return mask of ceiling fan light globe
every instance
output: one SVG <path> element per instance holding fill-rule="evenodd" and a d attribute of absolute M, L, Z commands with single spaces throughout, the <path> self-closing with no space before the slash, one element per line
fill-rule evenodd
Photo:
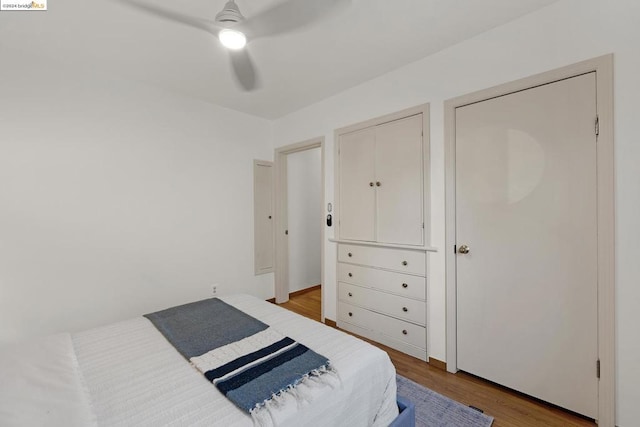
<path fill-rule="evenodd" d="M 220 41 L 222 45 L 229 49 L 234 50 L 239 50 L 243 48 L 246 44 L 246 36 L 242 32 L 235 30 L 229 29 L 225 29 L 220 32 L 218 36 Z"/>

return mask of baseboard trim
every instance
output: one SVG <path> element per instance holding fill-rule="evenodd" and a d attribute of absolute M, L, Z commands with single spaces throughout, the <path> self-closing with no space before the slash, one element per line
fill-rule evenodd
<path fill-rule="evenodd" d="M 319 284 L 314 286 L 297 291 L 289 293 L 289 298 L 294 297 L 313 291 L 320 289 L 321 289 L 321 284 Z"/>
<path fill-rule="evenodd" d="M 437 359 L 436 359 L 429 357 L 428 360 L 429 365 L 430 365 L 436 368 L 446 371 L 446 363 Z"/>
<path fill-rule="evenodd" d="M 325 318 L 324 322 L 327 326 L 338 329 L 337 328 L 337 322 L 330 319 Z"/>

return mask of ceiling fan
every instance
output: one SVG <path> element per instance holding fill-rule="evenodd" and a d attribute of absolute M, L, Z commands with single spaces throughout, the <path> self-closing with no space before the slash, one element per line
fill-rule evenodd
<path fill-rule="evenodd" d="M 278 3 L 274 6 L 251 17 L 245 18 L 242 14 L 235 0 L 228 0 L 221 11 L 217 14 L 213 20 L 184 14 L 153 4 L 147 3 L 137 0 L 118 0 L 123 4 L 172 22 L 184 25 L 207 32 L 217 37 L 222 45 L 228 49 L 234 74 L 241 88 L 246 91 L 255 90 L 259 85 L 257 71 L 249 55 L 246 44 L 254 39 L 293 31 L 309 25 L 331 14 L 336 13 L 349 4 L 352 0 L 286 0 Z"/>

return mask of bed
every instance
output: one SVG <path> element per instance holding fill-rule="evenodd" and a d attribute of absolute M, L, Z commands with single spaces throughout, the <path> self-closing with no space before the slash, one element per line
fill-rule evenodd
<path fill-rule="evenodd" d="M 21 346 L 13 346 L 0 352 L 0 425 L 135 426 L 254 426 L 252 418 L 233 404 L 199 372 L 188 363 L 146 317 L 141 317 L 73 334 L 60 334 Z M 333 385 L 325 387 L 308 387 L 309 401 L 301 402 L 288 395 L 271 415 L 272 423 L 279 426 L 387 426 L 397 419 L 395 370 L 386 353 L 358 339 L 264 301 L 244 294 L 220 298 L 225 302 L 328 358 L 338 374 L 338 379 Z"/>

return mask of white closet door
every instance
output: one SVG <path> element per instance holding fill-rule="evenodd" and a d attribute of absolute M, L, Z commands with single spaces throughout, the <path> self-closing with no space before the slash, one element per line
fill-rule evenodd
<path fill-rule="evenodd" d="M 457 368 L 593 418 L 597 418 L 597 257 L 596 138 L 594 129 L 596 114 L 595 72 L 462 107 L 456 109 L 456 228 L 458 252 L 457 258 Z M 460 245 L 468 245 L 469 253 L 460 253 Z"/>
<path fill-rule="evenodd" d="M 273 211 L 273 171 L 272 162 L 256 161 L 254 165 L 254 254 L 255 274 L 262 274 L 272 272 L 274 265 L 274 246 Z"/>
<path fill-rule="evenodd" d="M 340 200 L 340 223 L 339 227 L 340 238 L 345 239 L 368 241 L 375 241 L 375 181 L 374 164 L 375 130 L 370 128 L 364 130 L 342 135 L 339 142 Z"/>
<path fill-rule="evenodd" d="M 376 126 L 376 154 L 375 158 L 377 205 L 377 242 L 416 245 L 423 245 L 423 167 L 422 114 Z"/>

